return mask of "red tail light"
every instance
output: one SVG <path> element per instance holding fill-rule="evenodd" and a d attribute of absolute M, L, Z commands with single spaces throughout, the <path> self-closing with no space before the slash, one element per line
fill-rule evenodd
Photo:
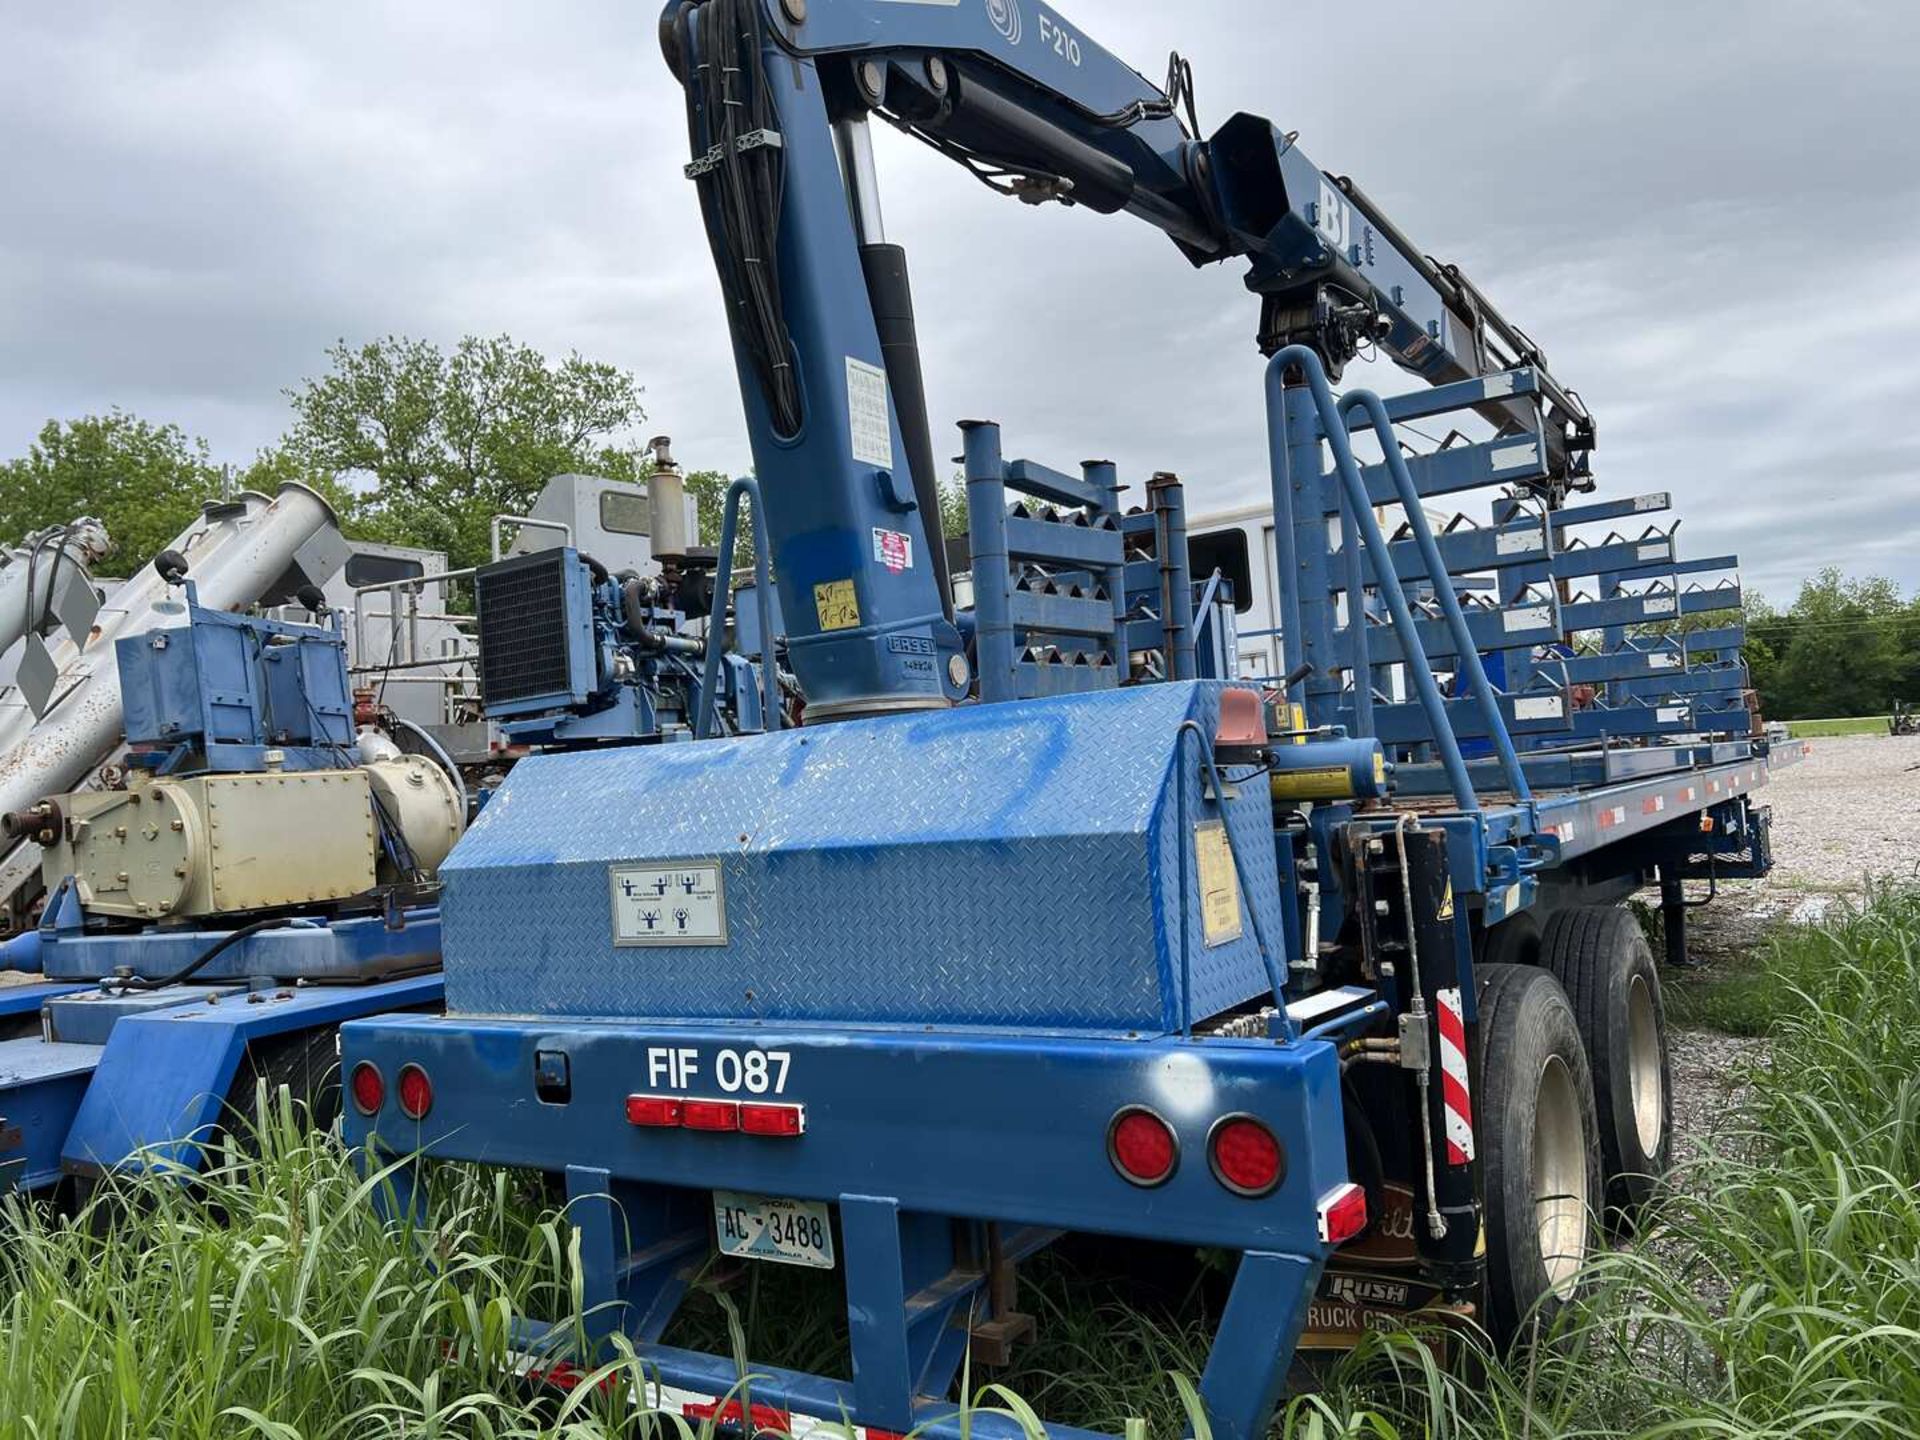
<path fill-rule="evenodd" d="M 683 1124 L 683 1103 L 680 1098 L 671 1096 L 654 1096 L 634 1094 L 626 1098 L 626 1115 L 630 1124 L 653 1128 L 674 1128 Z"/>
<path fill-rule="evenodd" d="M 767 1136 L 797 1136 L 805 1132 L 804 1106 L 797 1104 L 742 1102 L 739 1107 L 739 1129 L 744 1133 Z"/>
<path fill-rule="evenodd" d="M 1278 1139 L 1264 1123 L 1251 1116 L 1237 1114 L 1223 1117 L 1212 1127 L 1208 1143 L 1210 1166 L 1220 1183 L 1240 1196 L 1257 1197 L 1269 1193 L 1279 1184 L 1285 1173 L 1284 1153 Z"/>
<path fill-rule="evenodd" d="M 433 1103 L 433 1088 L 427 1074 L 419 1065 L 410 1063 L 401 1068 L 397 1080 L 397 1096 L 400 1109 L 408 1118 L 418 1121 L 428 1113 Z"/>
<path fill-rule="evenodd" d="M 1319 1204 L 1319 1231 L 1322 1242 L 1338 1245 L 1359 1234 L 1367 1225 L 1365 1192 L 1358 1184 L 1347 1182 L 1324 1195 Z"/>
<path fill-rule="evenodd" d="M 703 1100 L 689 1099 L 683 1102 L 682 1125 L 689 1130 L 717 1132 L 733 1132 L 740 1129 L 740 1104 L 730 1100 Z"/>
<path fill-rule="evenodd" d="M 1152 1110 L 1137 1106 L 1124 1108 L 1115 1115 L 1108 1128 L 1107 1145 L 1110 1161 L 1123 1177 L 1135 1184 L 1147 1187 L 1160 1185 L 1171 1176 L 1177 1164 L 1178 1150 L 1176 1137 L 1168 1123 Z"/>
<path fill-rule="evenodd" d="M 379 1069 L 371 1061 L 361 1061 L 354 1066 L 350 1077 L 349 1088 L 355 1106 L 363 1115 L 372 1116 L 381 1109 L 385 1098 L 385 1081 Z"/>

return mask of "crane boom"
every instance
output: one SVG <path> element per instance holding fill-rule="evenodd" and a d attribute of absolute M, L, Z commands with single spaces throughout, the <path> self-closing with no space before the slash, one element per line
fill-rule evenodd
<path fill-rule="evenodd" d="M 1334 373 L 1370 344 L 1431 386 L 1528 364 L 1540 375 L 1537 395 L 1486 399 L 1479 412 L 1501 433 L 1539 429 L 1546 439 L 1546 487 L 1559 493 L 1582 484 L 1594 425 L 1577 396 L 1552 377 L 1539 350 L 1456 269 L 1424 256 L 1354 183 L 1322 170 L 1273 122 L 1241 112 L 1200 140 L 1188 67 L 1175 55 L 1166 85 L 1155 86 L 1049 9 L 1026 0 L 671 0 L 662 19 L 663 46 L 687 93 L 696 180 L 728 304 L 796 669 L 815 715 L 946 704 L 965 692 L 966 667 L 951 620 L 937 533 L 937 500 L 903 253 L 883 236 L 866 121 L 875 115 L 942 151 L 994 187 L 1026 201 L 1130 213 L 1163 230 L 1193 265 L 1245 258 L 1247 285 L 1261 300 L 1257 339 L 1262 354 L 1303 343 Z"/>

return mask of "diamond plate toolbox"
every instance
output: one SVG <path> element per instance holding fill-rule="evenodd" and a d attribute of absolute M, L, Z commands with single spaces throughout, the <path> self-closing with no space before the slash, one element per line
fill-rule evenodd
<path fill-rule="evenodd" d="M 529 758 L 516 768 L 441 869 L 448 1008 L 461 1013 L 642 1019 L 723 1018 L 1162 1032 L 1180 1024 L 1183 973 L 1196 1020 L 1251 998 L 1267 988 L 1255 934 L 1281 935 L 1265 786 L 1230 787 L 1225 817 L 1257 920 L 1208 945 L 1195 884 L 1194 826 L 1223 818 L 1206 791 L 1188 721 L 1212 734 L 1219 685 L 1201 682 L 853 721 L 773 735 Z"/>

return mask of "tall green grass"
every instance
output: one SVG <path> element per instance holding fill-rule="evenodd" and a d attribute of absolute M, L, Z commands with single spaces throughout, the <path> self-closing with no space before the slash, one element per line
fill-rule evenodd
<path fill-rule="evenodd" d="M 1762 968 L 1780 993 L 1768 1059 L 1751 1070 L 1749 1096 L 1709 1154 L 1684 1166 L 1643 1241 L 1601 1260 L 1594 1296 L 1558 1339 L 1508 1368 L 1488 1361 L 1476 1382 L 1442 1370 L 1422 1347 L 1389 1338 L 1347 1359 L 1321 1397 L 1294 1402 L 1286 1418 L 1294 1433 L 1462 1436 L 1780 1437 L 1845 1436 L 1907 1440 L 1920 1433 L 1920 890 L 1879 891 L 1862 906 L 1836 909 L 1819 926 L 1793 927 L 1772 940 Z"/>
<path fill-rule="evenodd" d="M 1381 1335 L 1325 1371 L 1275 1419 L 1276 1434 L 1301 1438 L 1599 1437 L 1895 1440 L 1920 1434 L 1920 892 L 1903 889 L 1777 937 L 1761 968 L 1785 1000 L 1773 1023 L 1769 1057 L 1714 1152 L 1688 1166 L 1642 1239 L 1598 1264 L 1593 1296 L 1557 1339 L 1507 1364 L 1457 1341 L 1446 1364 L 1414 1333 Z M 108 1189 L 72 1219 L 14 1199 L 0 1212 L 0 1440 L 415 1437 L 691 1436 L 684 1424 L 635 1412 L 636 1365 L 617 1364 L 560 1399 L 532 1395 L 508 1374 L 509 1326 L 521 1314 L 580 1317 L 570 1230 L 542 1190 L 522 1175 L 448 1167 L 434 1172 L 434 1227 L 420 1232 L 381 1223 L 369 1202 L 375 1189 L 331 1139 L 307 1137 L 284 1096 L 263 1097 L 256 1146 L 226 1150 L 196 1187 L 156 1179 Z M 1041 1336 L 997 1390 L 966 1380 L 983 1404 L 1077 1424 L 1171 1436 L 1187 1421 L 1204 1342 L 1208 1286 L 1153 1299 L 1098 1287 L 1061 1265 L 1040 1268 L 1024 1303 L 1041 1318 Z M 688 1339 L 769 1359 L 762 1338 L 811 1315 L 805 1343 L 824 1358 L 845 1342 L 817 1296 L 774 1276 L 701 1299 L 682 1319 Z"/>
<path fill-rule="evenodd" d="M 1887 735 L 1888 721 L 1886 715 L 1846 718 L 1788 721 L 1791 738 L 1828 738 L 1868 734 Z"/>

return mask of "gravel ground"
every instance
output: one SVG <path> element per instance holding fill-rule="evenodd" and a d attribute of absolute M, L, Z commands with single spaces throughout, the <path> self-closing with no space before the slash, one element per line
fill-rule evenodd
<path fill-rule="evenodd" d="M 1814 919 L 1837 897 L 1859 894 L 1869 877 L 1914 874 L 1920 846 L 1920 738 L 1879 735 L 1810 740 L 1807 759 L 1777 772 L 1758 798 L 1772 808 L 1775 870 L 1766 880 L 1725 887 L 1720 901 L 1700 914 L 1708 947 L 1723 934 L 1734 944 L 1778 917 Z"/>
<path fill-rule="evenodd" d="M 1777 772 L 1759 797 L 1772 808 L 1775 870 L 1766 880 L 1727 883 L 1713 904 L 1691 915 L 1690 951 L 1707 969 L 1750 948 L 1770 926 L 1786 919 L 1815 920 L 1834 900 L 1860 894 L 1869 877 L 1912 872 L 1920 831 L 1920 737 L 1856 736 L 1812 740 L 1806 760 Z M 1677 1027 L 1670 1036 L 1676 1159 L 1685 1160 L 1722 1127 L 1739 1102 L 1745 1089 L 1732 1076 L 1748 1061 L 1766 1056 L 1765 1041 Z"/>

